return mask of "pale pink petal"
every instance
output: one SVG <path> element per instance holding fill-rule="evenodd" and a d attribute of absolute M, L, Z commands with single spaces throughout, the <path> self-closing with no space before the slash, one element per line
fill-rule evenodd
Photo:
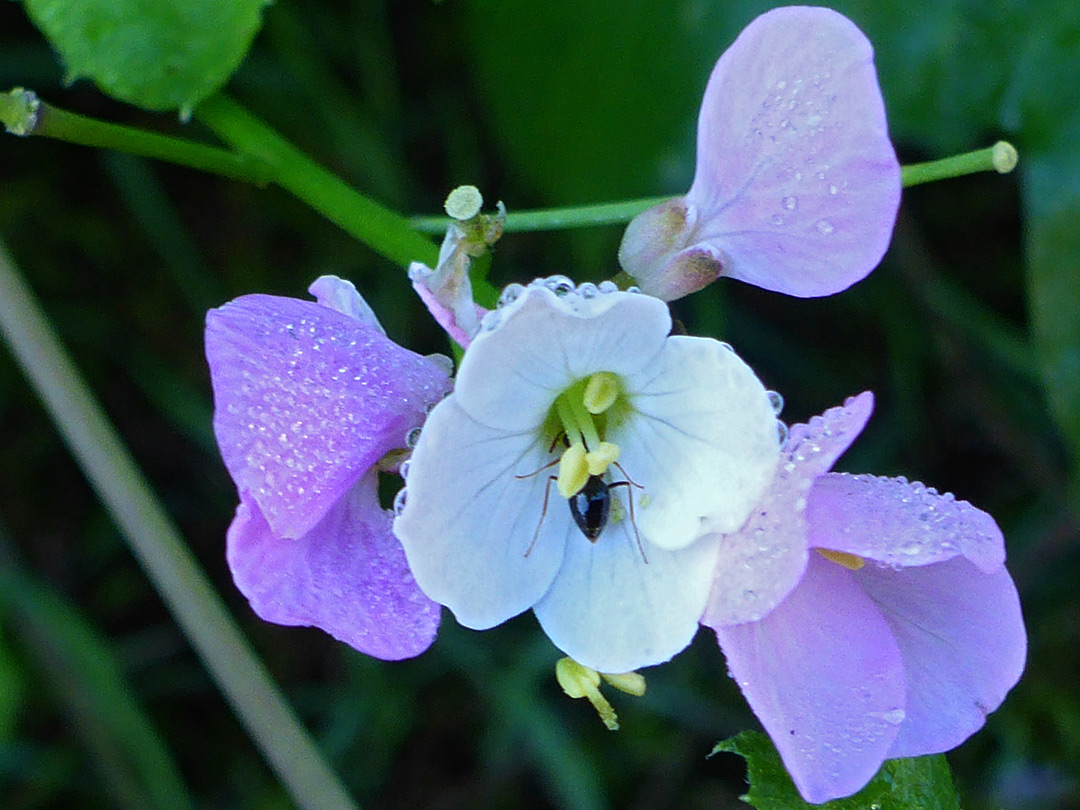
<path fill-rule="evenodd" d="M 708 245 L 723 260 L 723 274 L 772 290 L 798 296 L 821 296 L 841 291 L 865 276 L 877 265 L 888 246 L 900 198 L 900 168 L 891 146 L 870 43 L 853 22 L 826 8 L 786 7 L 763 14 L 752 22 L 721 57 L 709 80 L 699 117 L 697 171 L 687 199 L 693 229 L 684 238 L 685 247 Z"/>
<path fill-rule="evenodd" d="M 1026 636 L 1016 588 L 1005 568 L 986 574 L 962 556 L 944 562 L 900 569 L 871 563 L 854 573 L 854 578 L 877 605 L 891 628 L 902 655 L 907 686 L 906 717 L 888 754 L 889 758 L 918 756 L 946 751 L 959 745 L 984 724 L 986 715 L 997 708 L 1023 672 L 1026 655 Z"/>
<path fill-rule="evenodd" d="M 775 478 L 747 522 L 739 531 L 722 536 L 713 585 L 702 622 L 715 627 L 757 620 L 778 604 L 796 585 L 803 574 L 808 554 L 807 530 L 804 518 L 808 494 L 815 479 L 829 469 L 860 433 L 869 417 L 873 406 L 873 394 L 865 392 L 812 419 L 809 423 L 792 426 Z"/>
<path fill-rule="evenodd" d="M 904 718 L 905 692 L 903 664 L 889 626 L 848 570 L 812 554 L 803 581 L 778 607 L 758 622 L 714 628 L 731 673 L 776 746 L 801 795 L 809 802 L 818 803 L 854 793 L 865 785 L 880 767 Z"/>
<path fill-rule="evenodd" d="M 407 432 L 423 421 L 425 409 L 444 395 L 450 384 L 445 367 L 434 359 L 422 357 L 393 343 L 373 327 L 318 303 L 267 295 L 247 295 L 207 313 L 206 350 L 214 393 L 214 428 L 223 459 L 238 489 L 256 502 L 275 534 L 295 539 L 307 533 L 377 460 L 392 449 L 404 447 Z"/>
<path fill-rule="evenodd" d="M 962 554 L 985 572 L 993 572 L 1002 566 L 1005 558 L 1004 539 L 992 517 L 965 501 L 958 501 L 950 494 L 941 494 L 920 484 L 898 479 L 833 473 L 822 477 L 815 482 L 808 501 L 807 518 L 811 527 L 811 546 L 846 552 L 896 566 L 926 565 Z"/>
<path fill-rule="evenodd" d="M 261 619 L 283 625 L 317 627 L 360 651 L 379 658 L 394 660 L 418 655 L 431 645 L 439 624 L 440 608 L 420 592 L 408 567 L 402 547 L 391 531 L 392 516 L 378 505 L 375 488 L 377 475 L 372 471 L 339 500 L 317 524 L 300 538 L 288 539 L 274 535 L 255 502 L 243 497 L 227 536 L 227 559 L 237 585 Z"/>

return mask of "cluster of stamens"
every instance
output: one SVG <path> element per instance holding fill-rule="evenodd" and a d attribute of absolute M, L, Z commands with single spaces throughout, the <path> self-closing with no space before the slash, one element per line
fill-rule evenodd
<path fill-rule="evenodd" d="M 603 425 L 598 428 L 596 417 L 606 415 L 620 395 L 621 388 L 618 378 L 610 372 L 598 372 L 572 386 L 556 399 L 555 412 L 567 445 L 558 462 L 557 486 L 561 495 L 568 499 L 582 490 L 590 477 L 603 475 L 611 464 L 616 462 L 620 453 L 618 445 L 602 439 Z"/>

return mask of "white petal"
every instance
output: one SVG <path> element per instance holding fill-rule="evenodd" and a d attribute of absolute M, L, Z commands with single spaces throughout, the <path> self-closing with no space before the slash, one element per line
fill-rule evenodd
<path fill-rule="evenodd" d="M 609 525 L 593 545 L 578 531 L 568 540 L 564 563 L 550 589 L 533 610 L 553 643 L 580 663 L 602 672 L 619 673 L 665 662 L 689 644 L 695 634 L 708 594 L 718 547 L 714 537 L 674 552 L 646 546 L 644 559 L 636 542 L 628 519 Z"/>
<path fill-rule="evenodd" d="M 308 288 L 308 292 L 315 297 L 319 303 L 377 329 L 382 335 L 387 334 L 372 308 L 360 294 L 352 282 L 332 275 L 324 275 L 316 279 Z"/>
<path fill-rule="evenodd" d="M 450 607 L 460 624 L 477 630 L 492 627 L 528 609 L 542 596 L 561 564 L 566 536 L 575 531 L 566 503 L 552 486 L 547 513 L 542 515 L 544 496 L 549 480 L 549 470 L 532 474 L 547 462 L 547 448 L 536 433 L 511 433 L 484 427 L 467 416 L 452 395 L 439 404 L 429 416 L 409 464 L 405 507 L 394 522 L 394 532 L 402 543 L 417 583 L 430 599 Z M 529 546 L 539 524 L 539 537 L 530 552 Z M 530 475 L 520 480 L 514 475 Z"/>
<path fill-rule="evenodd" d="M 644 487 L 635 490 L 638 528 L 649 543 L 668 550 L 685 547 L 707 530 L 726 534 L 741 527 L 771 480 L 780 456 L 775 417 L 764 386 L 740 358 L 715 340 L 681 336 L 669 337 L 658 359 L 640 374 L 626 380 L 634 414 L 607 436 L 621 447 L 620 463 L 629 477 Z"/>
<path fill-rule="evenodd" d="M 598 371 L 609 371 L 625 377 L 639 373 L 654 362 L 672 325 L 666 305 L 657 299 L 637 294 L 614 292 L 585 298 L 575 293 L 560 298 L 544 287 L 530 287 L 514 302 L 488 315 L 466 354 L 458 373 L 455 394 L 461 407 L 476 421 L 494 428 L 512 431 L 535 430 L 543 421 L 556 397 L 575 381 Z"/>

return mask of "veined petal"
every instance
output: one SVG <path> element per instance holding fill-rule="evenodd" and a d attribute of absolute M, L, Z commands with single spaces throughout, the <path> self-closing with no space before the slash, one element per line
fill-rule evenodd
<path fill-rule="evenodd" d="M 627 515 L 615 525 L 609 524 L 595 544 L 576 531 L 568 540 L 564 562 L 550 589 L 533 609 L 552 642 L 577 661 L 600 672 L 619 673 L 665 662 L 688 645 L 696 632 L 710 584 L 717 547 L 716 538 L 703 540 L 674 552 L 645 545 L 644 554 L 638 546 Z"/>
<path fill-rule="evenodd" d="M 391 532 L 391 515 L 379 507 L 376 495 L 376 474 L 373 470 L 348 492 L 306 535 L 292 540 L 274 535 L 255 502 L 243 497 L 227 536 L 227 559 L 237 585 L 261 619 L 288 626 L 315 626 L 362 652 L 382 659 L 395 660 L 418 655 L 430 646 L 439 625 L 440 608 L 422 594 L 411 575 L 399 542 Z"/>
<path fill-rule="evenodd" d="M 901 651 L 907 686 L 906 717 L 888 753 L 889 758 L 918 756 L 942 752 L 959 745 L 984 724 L 986 715 L 995 710 L 1018 680 L 1025 666 L 1026 638 L 1017 591 L 1004 567 L 987 574 L 962 556 L 944 562 L 900 569 L 870 563 L 852 575 L 877 606 L 890 626 Z"/>
<path fill-rule="evenodd" d="M 815 482 L 808 501 L 807 516 L 811 529 L 810 541 L 812 546 L 850 553 L 896 566 L 915 566 L 944 561 L 961 553 L 987 574 L 1004 565 L 1005 553 L 1003 535 L 991 516 L 968 503 L 919 484 L 900 479 L 834 473 L 822 477 Z"/>
<path fill-rule="evenodd" d="M 266 295 L 247 295 L 207 313 L 206 350 L 214 391 L 214 429 L 224 461 L 239 490 L 254 499 L 275 534 L 293 539 L 305 535 L 383 454 L 405 444 L 405 432 L 422 421 L 425 407 L 442 396 L 449 386 L 447 371 L 435 360 L 424 358 L 393 343 L 373 327 L 317 303 Z"/>
<path fill-rule="evenodd" d="M 568 507 L 552 485 L 546 515 L 542 507 L 549 482 L 549 471 L 537 471 L 546 463 L 547 453 L 537 435 L 496 430 L 474 421 L 458 404 L 456 394 L 441 402 L 430 414 L 408 467 L 405 504 L 394 524 L 419 585 L 428 596 L 451 609 L 460 623 L 474 629 L 487 629 L 530 608 L 547 590 L 561 563 L 567 536 L 578 529 L 572 524 Z"/>
<path fill-rule="evenodd" d="M 715 340 L 672 335 L 651 365 L 625 380 L 633 413 L 608 435 L 621 449 L 620 462 L 631 479 L 643 487 L 636 495 L 638 528 L 651 544 L 669 550 L 686 547 L 706 530 L 731 531 L 742 525 L 773 476 L 780 455 L 775 417 L 764 386 L 740 358 Z"/>
<path fill-rule="evenodd" d="M 805 423 L 792 426 L 775 476 L 747 521 L 738 531 L 725 535 L 721 540 L 714 581 L 702 623 L 716 627 L 758 620 L 783 600 L 797 584 L 803 574 L 808 556 L 807 526 L 805 516 L 808 495 L 815 480 L 829 469 L 860 433 L 869 418 L 873 404 L 872 393 L 865 392 Z"/>
<path fill-rule="evenodd" d="M 542 424 L 557 395 L 577 380 L 600 370 L 627 377 L 650 365 L 663 346 L 672 323 L 665 303 L 648 296 L 613 292 L 586 298 L 577 294 L 561 297 L 542 286 L 530 286 L 513 302 L 487 315 L 458 370 L 455 396 L 461 407 L 475 420 L 490 427 L 510 431 L 534 430 Z"/>
<path fill-rule="evenodd" d="M 884 760 L 904 718 L 905 690 L 902 657 L 888 624 L 848 570 L 813 554 L 801 582 L 790 595 L 761 621 L 714 628 L 731 673 L 773 741 L 802 796 L 813 804 L 855 793 L 871 779 Z"/>
<path fill-rule="evenodd" d="M 834 294 L 861 279 L 877 265 L 889 244 L 900 197 L 900 169 L 891 144 L 870 43 L 854 24 L 838 13 L 823 8 L 789 7 L 773 10 L 755 19 L 720 58 L 708 82 L 699 118 L 696 175 L 687 197 L 697 229 L 685 237 L 685 246 L 707 244 L 726 258 L 723 274 L 769 289 L 801 297 Z"/>

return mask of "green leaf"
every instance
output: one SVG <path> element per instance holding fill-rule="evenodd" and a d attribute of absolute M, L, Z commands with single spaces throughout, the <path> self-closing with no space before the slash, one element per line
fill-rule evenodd
<path fill-rule="evenodd" d="M 69 81 L 84 77 L 94 80 L 104 92 L 120 100 L 152 111 L 180 110 L 185 114 L 199 101 L 221 88 L 242 60 L 261 24 L 261 10 L 268 0 L 25 0 L 24 4 L 31 18 L 62 56 Z"/>
<path fill-rule="evenodd" d="M 759 810 L 805 810 L 812 807 L 821 810 L 933 810 L 960 810 L 948 765 L 943 755 L 906 759 L 889 760 L 865 788 L 852 796 L 818 805 L 811 805 L 801 798 L 770 739 L 760 732 L 746 731 L 717 744 L 711 755 L 721 752 L 735 753 L 747 759 L 749 791 L 742 799 Z"/>

